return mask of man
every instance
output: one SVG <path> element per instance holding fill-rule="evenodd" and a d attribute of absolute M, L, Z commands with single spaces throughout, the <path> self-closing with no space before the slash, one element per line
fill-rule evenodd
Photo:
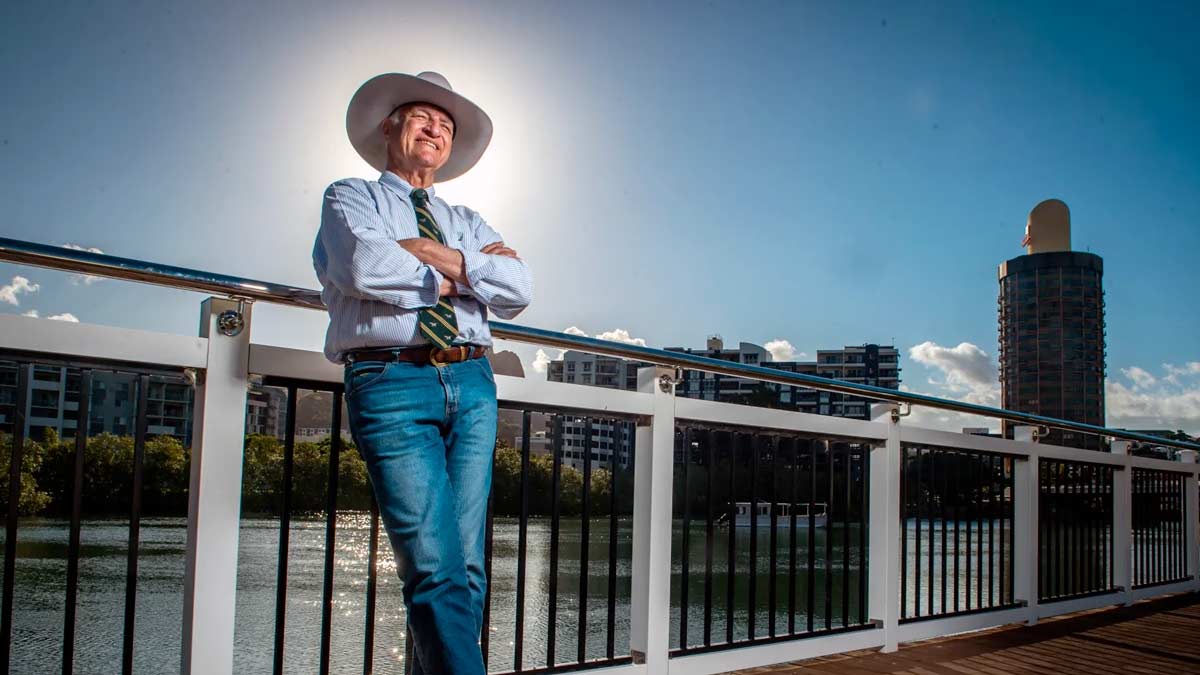
<path fill-rule="evenodd" d="M 486 584 L 484 561 L 485 522 L 497 421 L 495 377 L 484 355 L 492 341 L 487 322 L 488 311 L 510 320 L 531 301 L 532 283 L 528 267 L 472 209 L 449 205 L 434 195 L 434 183 L 462 175 L 476 163 L 491 140 L 492 122 L 479 107 L 453 91 L 443 76 L 427 71 L 416 76 L 394 73 L 377 76 L 361 86 L 348 106 L 347 131 L 354 147 L 369 164 L 383 172 L 378 181 L 348 179 L 335 182 L 325 191 L 321 225 L 312 257 L 331 319 L 324 350 L 329 359 L 345 364 L 344 384 L 352 434 L 366 464 L 384 525 L 398 561 L 409 625 L 415 640 L 416 672 L 482 675 L 485 671 L 479 646 Z"/>

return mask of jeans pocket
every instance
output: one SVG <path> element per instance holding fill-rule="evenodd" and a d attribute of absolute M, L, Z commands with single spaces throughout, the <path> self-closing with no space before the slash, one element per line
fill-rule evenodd
<path fill-rule="evenodd" d="M 488 381 L 495 385 L 495 378 L 493 370 L 490 363 L 486 357 L 482 357 L 473 360 L 478 364 L 480 369 Z"/>
<path fill-rule="evenodd" d="M 352 365 L 347 368 L 345 375 L 345 390 L 348 396 L 360 391 L 383 378 L 391 364 L 390 362 L 374 361 L 364 361 Z"/>

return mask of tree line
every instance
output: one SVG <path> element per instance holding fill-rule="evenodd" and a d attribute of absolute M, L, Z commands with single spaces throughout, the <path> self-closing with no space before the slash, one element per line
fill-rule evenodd
<path fill-rule="evenodd" d="M 75 477 L 76 441 L 61 438 L 50 429 L 40 441 L 26 439 L 21 459 L 18 510 L 24 516 L 66 517 L 71 513 Z M 122 516 L 131 512 L 134 438 L 106 433 L 87 438 L 83 455 L 82 512 L 88 516 Z M 152 436 L 145 440 L 143 467 L 142 514 L 149 516 L 187 516 L 190 454 L 180 441 L 170 436 Z M 271 435 L 247 435 L 243 450 L 242 511 L 245 515 L 281 515 L 284 501 L 284 443 Z M 294 443 L 291 506 L 293 514 L 320 514 L 326 509 L 332 439 Z M 343 440 L 337 467 L 337 507 L 342 510 L 369 510 L 372 492 L 366 468 L 352 441 Z M 495 515 L 514 516 L 521 514 L 521 452 L 498 442 L 494 455 L 493 508 Z M 527 514 L 548 516 L 554 510 L 553 463 L 549 455 L 531 456 L 525 487 Z M 569 466 L 559 465 L 559 514 L 576 517 L 582 513 L 584 473 Z M 590 475 L 589 512 L 597 517 L 610 514 L 612 475 L 607 469 L 593 468 Z M 0 433 L 0 513 L 8 510 L 12 435 Z M 618 513 L 632 512 L 632 471 L 617 472 Z"/>

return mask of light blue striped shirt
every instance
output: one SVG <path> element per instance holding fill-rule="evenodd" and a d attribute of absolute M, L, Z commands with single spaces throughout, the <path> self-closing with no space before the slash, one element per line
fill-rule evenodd
<path fill-rule="evenodd" d="M 414 187 L 393 173 L 385 171 L 377 182 L 354 178 L 333 182 L 324 194 L 321 224 L 313 250 L 313 263 L 330 317 L 324 352 L 331 361 L 342 362 L 346 351 L 363 348 L 429 345 L 428 340 L 417 331 L 417 309 L 437 304 L 442 275 L 398 245 L 397 240 L 420 237 L 410 194 Z M 521 312 L 532 300 L 532 276 L 525 262 L 505 256 L 482 254 L 479 249 L 503 239 L 474 211 L 463 206 L 450 206 L 429 188 L 430 207 L 448 245 L 463 252 L 468 285 L 457 283 L 458 296 L 448 298 L 455 309 L 459 331 L 455 344 L 492 345 L 492 338 L 487 323 L 488 309 L 502 319 L 511 319 Z"/>

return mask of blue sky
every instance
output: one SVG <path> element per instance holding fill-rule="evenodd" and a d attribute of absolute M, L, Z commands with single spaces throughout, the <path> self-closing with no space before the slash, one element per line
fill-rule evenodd
<path fill-rule="evenodd" d="M 478 209 L 535 270 L 538 295 L 520 323 L 597 334 L 619 329 L 654 346 L 700 346 L 709 332 L 760 344 L 784 339 L 800 354 L 845 344 L 894 341 L 903 351 L 904 383 L 917 391 L 989 401 L 994 395 L 996 264 L 1017 255 L 1027 213 L 1042 198 L 1061 197 L 1072 209 L 1075 247 L 1105 257 L 1111 422 L 1200 430 L 1200 327 L 1195 298 L 1200 285 L 1200 56 L 1193 39 L 1200 12 L 1193 4 L 1039 3 L 533 3 L 421 4 L 248 3 L 212 8 L 112 3 L 47 7 L 9 3 L 0 10 L 0 182 L 4 187 L 4 237 L 94 247 L 114 254 L 315 288 L 310 256 L 322 190 L 332 179 L 373 175 L 344 139 L 344 107 L 359 84 L 379 72 L 437 70 L 491 114 L 497 131 L 491 148 L 471 174 L 442 186 L 442 196 Z M 109 281 L 89 283 L 47 270 L 2 265 L 0 312 L 72 315 L 82 321 L 188 334 L 195 332 L 200 295 Z M 259 306 L 252 334 L 256 341 L 319 349 L 326 321 L 319 313 Z"/>

